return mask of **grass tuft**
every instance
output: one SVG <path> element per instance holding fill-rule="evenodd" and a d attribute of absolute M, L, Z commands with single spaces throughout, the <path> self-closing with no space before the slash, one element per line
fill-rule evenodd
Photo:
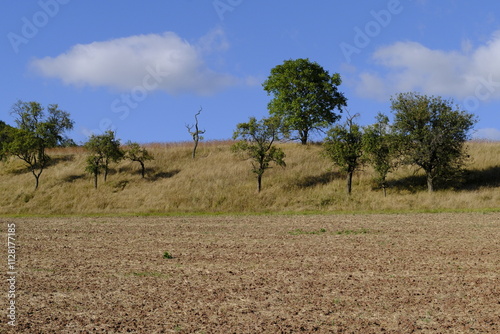
<path fill-rule="evenodd" d="M 163 254 L 163 258 L 167 259 L 171 259 L 174 257 L 167 251 Z"/>

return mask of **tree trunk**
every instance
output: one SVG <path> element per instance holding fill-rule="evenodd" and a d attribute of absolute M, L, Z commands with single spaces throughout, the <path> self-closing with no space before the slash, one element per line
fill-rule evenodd
<path fill-rule="evenodd" d="M 429 193 L 433 193 L 434 190 L 433 181 L 434 178 L 433 177 L 430 173 L 427 173 L 427 181 L 428 191 Z"/>
<path fill-rule="evenodd" d="M 258 193 L 262 192 L 261 191 L 262 185 L 262 174 L 258 174 L 257 179 L 258 177 Z"/>
<path fill-rule="evenodd" d="M 198 144 L 198 140 L 197 138 L 194 142 L 195 145 L 194 146 L 192 154 L 192 158 L 195 159 L 196 152 Z"/>
<path fill-rule="evenodd" d="M 141 165 L 141 170 L 142 178 L 146 177 L 145 176 L 145 166 L 143 161 L 139 161 Z"/>
<path fill-rule="evenodd" d="M 308 137 L 308 132 L 307 130 L 305 131 L 300 131 L 299 133 L 302 146 L 303 145 L 307 145 Z"/>
<path fill-rule="evenodd" d="M 35 178 L 35 192 L 38 188 L 39 184 L 39 176 L 41 175 L 36 175 L 34 172 Z"/>
<path fill-rule="evenodd" d="M 351 196 L 352 186 L 352 182 L 353 172 L 348 172 L 347 179 L 347 186 L 346 191 L 347 189 L 347 195 Z"/>
<path fill-rule="evenodd" d="M 33 176 L 34 174 L 35 180 L 35 190 L 34 188 L 35 192 L 38 188 L 39 186 L 39 178 L 43 170 L 42 170 L 38 173 L 37 174 L 33 168 L 32 171 Z"/>
<path fill-rule="evenodd" d="M 94 173 L 94 186 L 96 190 L 98 186 L 98 174 L 96 173 Z"/>

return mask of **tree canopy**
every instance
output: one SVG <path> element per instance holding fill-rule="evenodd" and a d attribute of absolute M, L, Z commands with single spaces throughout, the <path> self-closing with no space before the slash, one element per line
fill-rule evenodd
<path fill-rule="evenodd" d="M 145 162 L 150 160 L 154 160 L 154 157 L 150 154 L 146 148 L 141 146 L 135 142 L 128 141 L 126 145 L 127 149 L 124 156 L 128 159 L 134 162 L 139 162 L 141 166 L 141 175 L 143 179 L 145 176 Z"/>
<path fill-rule="evenodd" d="M 32 101 L 28 102 L 19 101 L 14 104 L 11 114 L 17 117 L 15 121 L 19 129 L 29 131 L 38 137 L 43 139 L 46 148 L 61 146 L 70 141 L 65 134 L 65 132 L 73 129 L 74 123 L 70 118 L 70 114 L 66 111 L 60 110 L 58 104 L 52 104 L 48 105 L 45 112 L 40 103 Z"/>
<path fill-rule="evenodd" d="M 13 128 L 4 122 L 0 120 L 0 160 L 3 160 L 7 155 L 6 149 L 7 149 L 8 144 L 12 139 L 12 134 Z"/>
<path fill-rule="evenodd" d="M 423 169 L 426 174 L 428 191 L 432 192 L 434 188 L 435 179 L 443 180 L 454 176 L 462 169 L 466 155 L 464 148 L 465 141 L 469 139 L 469 133 L 476 121 L 474 115 L 462 110 L 451 101 L 438 97 L 431 97 L 412 92 L 395 95 L 391 100 L 392 104 L 391 108 L 394 115 L 393 129 L 398 138 L 406 163 L 414 164 Z"/>
<path fill-rule="evenodd" d="M 275 142 L 278 138 L 278 133 L 280 125 L 278 119 L 274 118 L 257 121 L 255 117 L 251 117 L 248 123 L 239 123 L 232 139 L 241 140 L 232 146 L 232 150 L 236 153 L 243 153 L 248 158 L 252 160 L 252 172 L 257 175 L 258 187 L 258 192 L 260 192 L 262 187 L 262 177 L 264 173 L 270 167 L 271 161 L 282 167 L 286 166 L 284 159 L 285 155 L 283 151 L 274 145 Z"/>
<path fill-rule="evenodd" d="M 325 153 L 331 160 L 334 164 L 338 166 L 341 171 L 347 173 L 346 184 L 346 190 L 348 195 L 351 195 L 352 185 L 352 179 L 354 172 L 362 166 L 363 146 L 363 133 L 361 127 L 353 121 L 355 116 L 348 118 L 345 124 L 332 127 L 328 132 L 324 144 Z"/>
<path fill-rule="evenodd" d="M 8 131 L 10 139 L 2 144 L 4 153 L 8 155 L 16 156 L 25 162 L 29 171 L 35 176 L 35 190 L 39 185 L 39 178 L 43 171 L 49 164 L 50 158 L 46 153 L 46 149 L 57 146 L 68 140 L 64 133 L 73 128 L 73 123 L 68 112 L 60 110 L 57 104 L 52 104 L 47 107 L 47 111 L 37 102 L 24 102 L 19 100 L 13 107 L 11 113 L 16 117 L 15 121 L 18 127 Z"/>
<path fill-rule="evenodd" d="M 268 106 L 270 115 L 280 118 L 282 122 L 282 130 L 286 135 L 290 135 L 291 131 L 296 131 L 302 144 L 307 144 L 312 131 L 321 130 L 331 125 L 341 117 L 333 111 L 337 110 L 341 112 L 347 101 L 343 94 L 337 90 L 342 81 L 338 72 L 332 75 L 317 63 L 307 59 L 285 60 L 284 63 L 273 68 L 269 77 L 263 84 L 264 90 L 273 97 Z"/>
<path fill-rule="evenodd" d="M 388 173 L 396 168 L 398 161 L 398 142 L 395 137 L 391 126 L 389 123 L 389 118 L 383 114 L 379 113 L 376 118 L 377 122 L 364 128 L 363 141 L 363 145 L 365 156 L 372 166 L 377 174 L 376 180 L 386 196 L 387 181 L 386 180 Z"/>
<path fill-rule="evenodd" d="M 94 176 L 94 185 L 96 189 L 98 176 L 104 170 L 104 181 L 106 181 L 109 169 L 109 162 L 117 162 L 123 158 L 124 153 L 120 148 L 120 140 L 115 137 L 115 132 L 109 130 L 101 135 L 92 135 L 84 146 L 90 153 L 87 159 L 86 171 Z"/>

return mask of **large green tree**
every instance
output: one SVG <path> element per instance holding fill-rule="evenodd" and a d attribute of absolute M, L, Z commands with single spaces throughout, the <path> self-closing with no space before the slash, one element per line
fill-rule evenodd
<path fill-rule="evenodd" d="M 286 135 L 290 135 L 291 131 L 296 131 L 302 144 L 307 144 L 311 134 L 314 130 L 321 130 L 330 126 L 341 117 L 334 110 L 342 111 L 342 107 L 346 106 L 346 99 L 342 93 L 338 91 L 338 87 L 341 83 L 341 76 L 337 73 L 332 75 L 317 63 L 307 59 L 285 60 L 284 63 L 273 68 L 269 77 L 263 84 L 264 90 L 273 97 L 268 106 L 270 115 L 278 117 L 282 120 L 283 131 Z"/>
<path fill-rule="evenodd" d="M 69 139 L 65 136 L 65 132 L 73 128 L 73 123 L 68 112 L 63 111 L 59 109 L 58 105 L 54 104 L 48 106 L 46 112 L 39 102 L 27 102 L 19 101 L 13 106 L 11 114 L 16 117 L 15 121 L 18 126 L 11 133 L 10 141 L 6 143 L 4 150 L 6 154 L 18 157 L 26 163 L 28 170 L 35 176 L 35 190 L 38 189 L 40 176 L 49 163 L 50 158 L 46 153 L 46 149 L 57 146 Z"/>
<path fill-rule="evenodd" d="M 328 131 L 327 136 L 323 144 L 326 156 L 329 157 L 334 164 L 339 167 L 340 171 L 346 173 L 346 191 L 349 196 L 352 190 L 352 180 L 354 172 L 360 168 L 363 163 L 363 133 L 361 127 L 352 120 L 357 115 L 347 118 L 345 125 L 337 125 L 333 127 Z"/>
<path fill-rule="evenodd" d="M 459 106 L 455 106 L 453 101 L 437 97 L 423 95 L 413 92 L 398 94 L 391 99 L 392 103 L 391 109 L 394 115 L 393 128 L 400 141 L 403 155 L 407 163 L 416 165 L 422 169 L 426 175 L 428 191 L 433 193 L 435 181 L 451 177 L 463 168 L 466 156 L 464 145 L 469 138 L 470 132 L 476 121 L 474 115 L 463 110 Z"/>
<path fill-rule="evenodd" d="M 15 121 L 19 129 L 28 131 L 43 139 L 46 148 L 50 148 L 60 146 L 66 146 L 66 143 L 73 141 L 66 136 L 66 131 L 73 129 L 74 122 L 72 121 L 68 112 L 61 110 L 57 104 L 53 104 L 47 105 L 46 112 L 39 102 L 29 102 L 17 101 L 12 110 L 11 114 L 17 117 Z"/>
<path fill-rule="evenodd" d="M 262 188 L 262 177 L 265 171 L 270 168 L 271 161 L 279 166 L 286 167 L 284 159 L 285 155 L 281 148 L 276 147 L 274 144 L 278 139 L 280 123 L 277 118 L 264 119 L 258 122 L 255 117 L 251 117 L 248 123 L 239 123 L 232 139 L 240 140 L 232 146 L 233 153 L 243 153 L 246 158 L 251 159 L 252 163 L 252 172 L 257 175 L 258 193 Z"/>

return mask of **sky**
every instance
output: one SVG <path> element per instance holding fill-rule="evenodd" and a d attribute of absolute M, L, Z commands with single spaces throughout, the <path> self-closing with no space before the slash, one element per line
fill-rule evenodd
<path fill-rule="evenodd" d="M 271 99 L 262 87 L 272 68 L 289 59 L 306 58 L 319 64 L 331 74 L 339 73 L 342 79 L 339 89 L 347 97 L 349 114 L 359 114 L 358 122 L 362 125 L 372 124 L 379 111 L 390 115 L 390 98 L 398 93 L 411 91 L 452 99 L 457 106 L 476 115 L 478 119 L 473 137 L 500 141 L 500 3 L 496 0 L 473 1 L 459 0 L 370 0 L 344 1 L 322 0 L 309 1 L 261 0 L 105 0 L 34 0 L 5 2 L 0 13 L 0 119 L 13 126 L 12 107 L 16 101 L 37 101 L 43 105 L 56 104 L 71 115 L 76 125 L 68 135 L 78 143 L 84 143 L 90 134 L 113 130 L 123 142 L 130 140 L 141 143 L 190 141 L 191 137 L 185 125 L 194 124 L 194 115 L 202 108 L 198 123 L 206 140 L 223 140 L 231 138 L 237 124 L 248 121 L 249 117 L 263 118 L 268 115 L 267 105 Z"/>

